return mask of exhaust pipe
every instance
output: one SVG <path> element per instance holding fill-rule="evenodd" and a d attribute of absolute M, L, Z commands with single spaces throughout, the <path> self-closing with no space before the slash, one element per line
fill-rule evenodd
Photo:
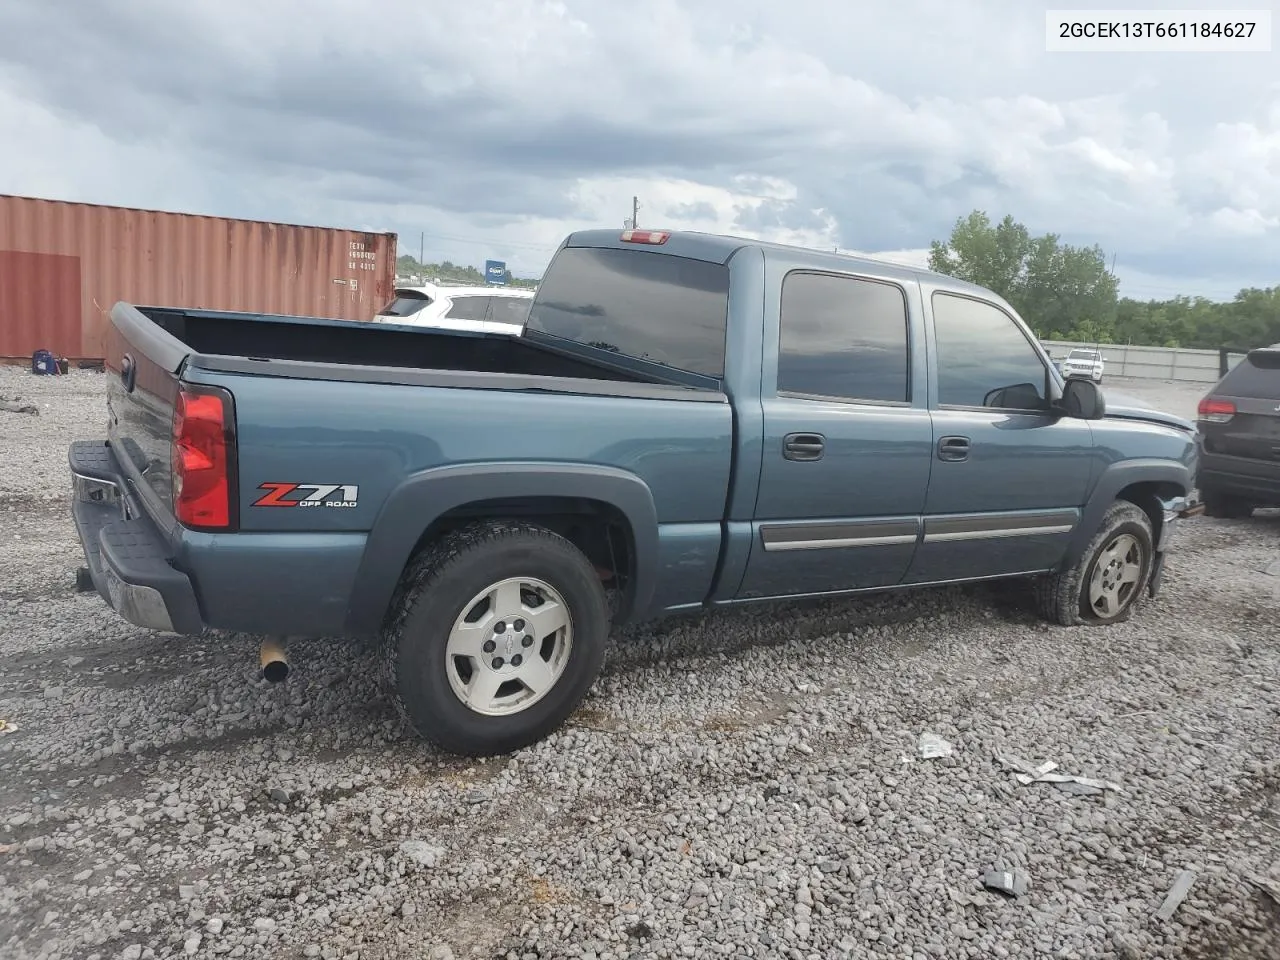
<path fill-rule="evenodd" d="M 263 639 L 260 649 L 260 665 L 262 678 L 272 683 L 277 683 L 286 679 L 289 669 L 286 652 L 282 644 L 274 638 Z"/>

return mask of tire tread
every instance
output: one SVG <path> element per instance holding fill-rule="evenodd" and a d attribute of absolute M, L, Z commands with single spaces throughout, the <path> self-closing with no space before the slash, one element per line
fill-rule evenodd
<path fill-rule="evenodd" d="M 384 688 L 397 713 L 408 726 L 441 748 L 456 751 L 458 746 L 439 739 L 435 731 L 420 729 L 406 703 L 398 676 L 399 653 L 406 623 L 421 598 L 435 587 L 440 578 L 464 555 L 491 544 L 518 539 L 526 543 L 540 541 L 557 550 L 569 550 L 581 554 L 577 547 L 559 534 L 533 523 L 517 520 L 484 520 L 462 527 L 429 544 L 410 560 L 403 573 L 391 600 L 378 645 L 379 671 Z M 501 749 L 494 751 L 470 752 L 475 756 L 507 751 Z M 546 735 L 550 730 L 537 730 L 533 740 Z"/>
<path fill-rule="evenodd" d="M 1037 578 L 1034 584 L 1035 598 L 1038 611 L 1045 620 L 1063 626 L 1077 626 L 1090 623 L 1080 612 L 1080 600 L 1083 576 L 1100 547 L 1113 533 L 1116 527 L 1127 522 L 1134 522 L 1144 527 L 1151 537 L 1151 522 L 1144 510 L 1130 501 L 1117 499 L 1106 511 L 1098 528 L 1075 564 L 1070 568 Z M 1150 563 L 1148 571 L 1138 589 L 1138 596 L 1119 618 L 1106 622 L 1117 623 L 1128 619 L 1139 602 L 1150 575 Z"/>

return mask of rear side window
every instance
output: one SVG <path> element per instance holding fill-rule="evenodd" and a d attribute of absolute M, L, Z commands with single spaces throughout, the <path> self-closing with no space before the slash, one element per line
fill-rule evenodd
<path fill-rule="evenodd" d="M 778 392 L 876 402 L 905 402 L 909 400 L 907 309 L 904 292 L 896 284 L 815 273 L 791 272 L 784 280 L 781 297 L 780 350 L 778 365 Z"/>
<path fill-rule="evenodd" d="M 520 297 L 495 297 L 490 299 L 490 310 L 487 319 L 494 322 L 516 325 L 523 325 L 528 317 L 532 298 Z"/>
<path fill-rule="evenodd" d="M 727 266 L 646 251 L 593 248 L 563 248 L 552 261 L 532 305 L 526 329 L 717 379 L 724 373 L 729 277 Z"/>
<path fill-rule="evenodd" d="M 422 310 L 432 302 L 429 296 L 407 292 L 396 296 L 392 301 L 379 312 L 379 316 L 408 317 Z"/>
<path fill-rule="evenodd" d="M 1251 399 L 1280 400 L 1280 350 L 1267 350 L 1241 360 L 1227 375 L 1215 392 L 1222 395 Z"/>
<path fill-rule="evenodd" d="M 1047 369 L 1027 337 L 1011 317 L 996 306 L 966 297 L 935 292 L 932 301 L 937 349 L 938 401 L 941 406 L 982 407 L 1022 410 L 1046 410 Z"/>
<path fill-rule="evenodd" d="M 472 321 L 482 321 L 486 319 L 486 314 L 489 306 L 490 298 L 485 296 L 459 296 L 452 298 L 450 308 L 447 314 L 448 318 Z"/>

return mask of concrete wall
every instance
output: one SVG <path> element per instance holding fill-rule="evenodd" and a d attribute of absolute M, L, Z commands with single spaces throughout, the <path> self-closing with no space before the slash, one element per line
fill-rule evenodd
<path fill-rule="evenodd" d="M 1104 378 L 1112 376 L 1142 379 L 1163 380 L 1212 384 L 1220 379 L 1220 356 L 1218 351 L 1193 349 L 1062 342 L 1043 340 L 1042 343 L 1055 361 L 1062 360 L 1072 349 L 1080 347 L 1100 350 L 1105 364 Z M 1232 367 L 1243 358 L 1243 354 L 1229 354 L 1228 363 Z"/>

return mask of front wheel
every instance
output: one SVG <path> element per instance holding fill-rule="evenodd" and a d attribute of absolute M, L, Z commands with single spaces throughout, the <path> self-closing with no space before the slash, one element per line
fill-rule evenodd
<path fill-rule="evenodd" d="M 600 670 L 609 629 L 609 616 L 604 592 L 591 562 L 571 543 L 547 529 L 521 521 L 485 521 L 454 532 L 426 549 L 405 571 L 382 642 L 384 677 L 401 716 L 424 738 L 452 753 L 481 756 L 505 753 L 533 744 L 558 728 L 583 699 Z"/>
<path fill-rule="evenodd" d="M 1112 504 L 1080 559 L 1069 569 L 1042 577 L 1036 584 L 1037 602 L 1041 615 L 1047 620 L 1068 626 L 1081 624 L 1108 625 L 1128 620 L 1150 579 L 1154 557 L 1154 544 L 1151 521 L 1145 512 L 1133 503 L 1121 500 Z"/>

